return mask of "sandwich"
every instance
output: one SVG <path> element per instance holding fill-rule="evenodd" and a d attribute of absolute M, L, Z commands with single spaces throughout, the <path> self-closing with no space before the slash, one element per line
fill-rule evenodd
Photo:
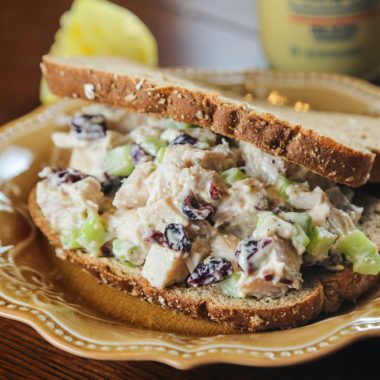
<path fill-rule="evenodd" d="M 66 129 L 53 133 L 52 140 L 57 149 L 69 152 L 69 161 L 44 168 L 40 174 L 41 179 L 29 196 L 29 209 L 34 221 L 53 246 L 57 255 L 78 265 L 96 276 L 104 283 L 146 300 L 191 316 L 225 324 L 243 332 L 254 332 L 295 327 L 308 323 L 325 314 L 334 312 L 346 301 L 354 301 L 377 284 L 380 271 L 380 201 L 355 189 L 380 176 L 374 168 L 379 142 L 350 140 L 340 125 L 341 135 L 323 128 L 317 123 L 308 126 L 287 119 L 265 109 L 157 70 L 147 68 L 125 60 L 107 57 L 60 58 L 45 56 L 41 67 L 50 90 L 58 96 L 85 100 L 65 121 Z M 377 135 L 378 120 L 368 118 L 365 131 Z"/>

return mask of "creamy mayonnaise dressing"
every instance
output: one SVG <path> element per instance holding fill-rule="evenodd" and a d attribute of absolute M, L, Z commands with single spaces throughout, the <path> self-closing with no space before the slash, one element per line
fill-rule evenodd
<path fill-rule="evenodd" d="M 314 260 L 307 251 L 308 238 L 296 222 L 286 218 L 286 211 L 301 213 L 310 219 L 310 226 L 318 226 L 340 237 L 354 229 L 362 210 L 352 205 L 337 186 L 321 181 L 320 185 L 291 181 L 282 189 L 278 188 L 281 178 L 297 178 L 295 167 L 244 142 L 230 142 L 208 130 L 167 120 L 136 116 L 104 106 L 92 106 L 83 108 L 82 114 L 102 114 L 107 121 L 107 130 L 102 138 L 78 138 L 75 131 L 54 133 L 52 137 L 54 144 L 59 148 L 72 150 L 69 166 L 89 176 L 71 183 L 58 183 L 53 172 L 43 173 L 46 178 L 37 184 L 37 203 L 55 231 L 60 232 L 66 229 L 80 229 L 90 213 L 97 213 L 106 227 L 106 239 L 108 243 L 118 240 L 133 248 L 124 255 L 116 254 L 109 259 L 124 260 L 141 267 L 141 273 L 154 287 L 161 288 L 185 281 L 191 273 L 199 271 L 201 262 L 207 268 L 207 257 L 215 257 L 232 266 L 234 272 L 239 274 L 236 284 L 236 294 L 240 297 L 278 297 L 293 288 L 299 289 L 302 285 L 301 266 L 304 256 L 308 256 L 308 263 L 323 265 L 324 256 Z M 116 176 L 108 172 L 107 157 L 112 148 L 127 145 L 138 147 L 140 156 L 131 156 L 135 170 L 127 177 L 119 179 L 119 188 L 112 196 L 103 194 L 105 184 Z M 237 176 L 227 179 L 226 170 L 236 170 Z M 199 276 L 213 276 L 211 266 L 210 273 L 199 272 Z M 299 169 L 301 178 L 306 179 L 305 169 Z M 263 211 L 270 211 L 260 223 Z M 103 254 L 100 246 L 97 255 Z"/>

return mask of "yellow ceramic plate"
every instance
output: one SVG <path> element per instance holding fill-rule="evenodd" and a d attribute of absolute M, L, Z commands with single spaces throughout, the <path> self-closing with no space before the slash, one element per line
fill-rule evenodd
<path fill-rule="evenodd" d="M 154 306 L 98 283 L 96 279 L 70 264 L 56 258 L 47 244 L 30 222 L 26 209 L 26 201 L 29 191 L 36 184 L 39 168 L 58 158 L 50 140 L 50 133 L 57 129 L 69 112 L 84 104 L 76 100 L 65 100 L 47 108 L 42 108 L 4 127 L 0 133 L 0 179 L 1 183 L 0 207 L 0 315 L 27 323 L 53 344 L 73 354 L 96 359 L 135 360 L 155 360 L 183 369 L 197 365 L 219 362 L 260 366 L 290 365 L 325 355 L 357 339 L 369 336 L 380 336 L 380 287 L 364 297 L 358 304 L 347 306 L 334 316 L 297 329 L 256 334 L 234 334 L 226 328 L 209 322 L 198 321 Z M 209 73 L 182 70 L 181 74 L 199 79 L 242 94 L 248 93 L 264 98 L 275 89 L 290 105 L 296 100 L 310 103 L 314 109 L 324 108 L 380 115 L 380 91 L 373 86 L 345 77 L 308 74 L 282 74 L 269 72 Z"/>

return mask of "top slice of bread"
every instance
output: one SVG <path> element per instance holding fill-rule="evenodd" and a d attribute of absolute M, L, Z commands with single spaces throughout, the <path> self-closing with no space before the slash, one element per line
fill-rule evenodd
<path fill-rule="evenodd" d="M 193 83 L 123 59 L 107 57 L 82 57 L 68 58 L 45 56 L 43 60 L 42 69 L 49 87 L 53 93 L 60 96 L 86 99 L 122 107 L 134 112 L 151 113 L 183 122 L 191 123 L 210 128 L 215 132 L 235 139 L 249 142 L 266 151 L 295 164 L 300 165 L 332 181 L 354 187 L 359 187 L 369 179 L 376 155 L 355 139 L 345 139 L 327 129 L 322 131 L 316 127 L 305 126 L 297 122 L 291 122 L 263 109 L 235 99 L 222 96 L 213 90 L 199 86 Z M 344 126 L 339 125 L 342 134 L 345 134 Z"/>
<path fill-rule="evenodd" d="M 269 112 L 294 124 L 298 124 L 310 129 L 313 128 L 321 134 L 327 135 L 345 145 L 349 146 L 351 145 L 359 147 L 364 150 L 368 150 L 376 155 L 375 161 L 372 168 L 370 176 L 370 181 L 375 182 L 380 182 L 380 117 L 374 117 L 334 112 L 325 112 L 313 110 L 306 112 L 297 112 L 293 107 L 269 105 L 263 101 L 255 101 L 255 104 Z"/>

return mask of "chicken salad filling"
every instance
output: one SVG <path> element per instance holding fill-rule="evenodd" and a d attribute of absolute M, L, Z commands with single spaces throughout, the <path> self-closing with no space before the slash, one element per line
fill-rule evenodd
<path fill-rule="evenodd" d="M 105 106 L 93 105 L 84 108 L 68 121 L 71 129 L 67 132 L 56 132 L 52 136 L 55 147 L 72 151 L 68 168 L 45 168 L 40 174 L 43 179 L 37 184 L 36 201 L 54 231 L 60 234 L 62 246 L 66 249 L 76 249 L 96 257 L 107 257 L 122 268 L 138 267 L 153 287 L 163 288 L 176 284 L 198 287 L 221 282 L 224 294 L 234 297 L 278 297 L 293 289 L 300 289 L 302 285 L 301 266 L 317 266 L 332 270 L 341 270 L 348 266 L 358 273 L 377 275 L 380 270 L 380 258 L 375 245 L 356 227 L 363 210 L 352 204 L 352 190 L 333 184 L 244 142 L 233 141 L 206 129 L 166 119 L 132 115 Z"/>

